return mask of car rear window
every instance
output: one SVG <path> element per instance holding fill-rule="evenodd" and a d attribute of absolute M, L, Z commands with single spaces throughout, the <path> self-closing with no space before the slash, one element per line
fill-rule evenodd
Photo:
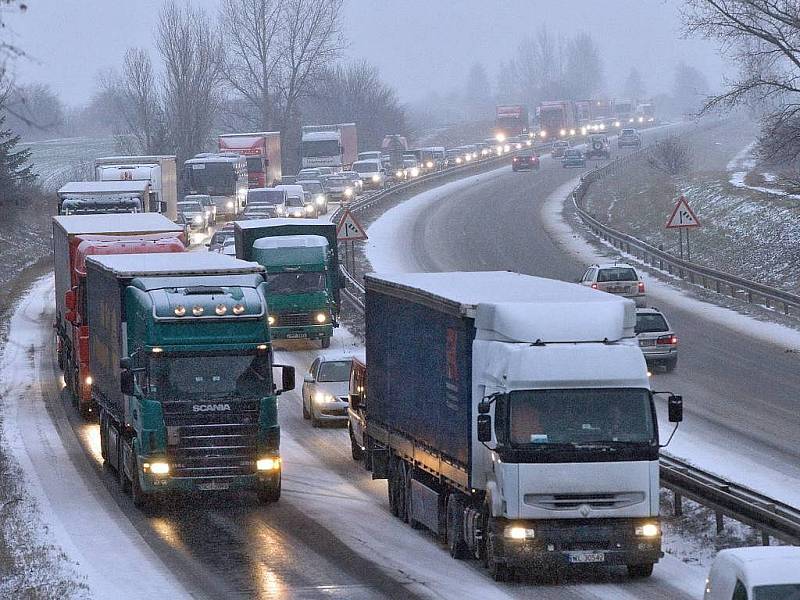
<path fill-rule="evenodd" d="M 643 313 L 641 314 L 637 314 L 636 319 L 635 333 L 665 332 L 669 330 L 666 321 L 662 315 L 657 313 Z"/>
<path fill-rule="evenodd" d="M 634 281 L 638 280 L 635 270 L 631 268 L 621 267 L 610 268 L 600 269 L 597 281 L 600 282 L 628 281 Z"/>

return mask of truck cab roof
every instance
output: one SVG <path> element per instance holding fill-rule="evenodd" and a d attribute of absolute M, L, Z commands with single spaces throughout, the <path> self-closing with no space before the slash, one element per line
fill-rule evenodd
<path fill-rule="evenodd" d="M 91 264 L 102 270 L 113 272 L 118 278 L 183 276 L 202 275 L 210 275 L 261 274 L 265 270 L 258 264 L 240 260 L 214 252 L 187 253 L 91 256 L 87 260 L 87 267 Z"/>
<path fill-rule="evenodd" d="M 178 235 L 183 233 L 183 229 L 161 214 L 153 213 L 140 213 L 127 215 L 123 219 L 119 215 L 109 214 L 75 215 L 53 216 L 53 223 L 69 235 L 81 235 L 120 234 L 127 235 L 140 233 L 145 234 L 168 232 L 173 232 Z"/>
<path fill-rule="evenodd" d="M 296 248 L 296 247 L 315 248 L 323 248 L 327 247 L 328 243 L 325 237 L 316 235 L 291 235 L 287 236 L 281 236 L 260 238 L 254 242 L 254 249 L 261 249 Z"/>
<path fill-rule="evenodd" d="M 92 181 L 68 182 L 58 190 L 57 195 L 63 197 L 70 195 L 92 195 L 129 193 L 130 194 L 141 194 L 146 192 L 150 184 L 148 180 L 122 180 L 118 181 Z"/>

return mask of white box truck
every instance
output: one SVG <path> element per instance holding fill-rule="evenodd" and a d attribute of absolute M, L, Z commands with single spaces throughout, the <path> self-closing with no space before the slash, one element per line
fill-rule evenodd
<path fill-rule="evenodd" d="M 106 157 L 95 159 L 95 181 L 150 181 L 150 206 L 144 208 L 145 212 L 157 212 L 163 214 L 173 221 L 177 220 L 177 174 L 176 157 L 172 155 L 160 156 L 126 156 Z"/>

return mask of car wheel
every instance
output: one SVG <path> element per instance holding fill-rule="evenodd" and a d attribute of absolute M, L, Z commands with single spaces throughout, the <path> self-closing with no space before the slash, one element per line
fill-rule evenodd
<path fill-rule="evenodd" d="M 666 372 L 672 372 L 676 368 L 678 359 L 675 356 L 674 358 L 667 360 L 664 364 Z"/>
<path fill-rule="evenodd" d="M 358 461 L 362 460 L 364 456 L 364 451 L 358 444 L 355 439 L 352 429 L 352 425 L 348 423 L 348 430 L 351 446 L 351 455 L 354 461 Z"/>
<path fill-rule="evenodd" d="M 304 394 L 301 399 L 303 420 L 307 420 L 310 419 L 310 414 L 306 402 Z"/>
<path fill-rule="evenodd" d="M 322 349 L 326 349 L 330 347 L 331 341 L 330 337 L 323 337 L 321 340 L 321 347 Z"/>

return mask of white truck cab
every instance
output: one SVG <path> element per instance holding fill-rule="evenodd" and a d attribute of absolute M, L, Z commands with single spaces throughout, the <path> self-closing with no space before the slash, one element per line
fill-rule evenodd
<path fill-rule="evenodd" d="M 791 600 L 800 598 L 800 548 L 796 547 L 748 547 L 729 549 L 719 552 L 712 565 L 705 585 L 704 600 Z"/>

